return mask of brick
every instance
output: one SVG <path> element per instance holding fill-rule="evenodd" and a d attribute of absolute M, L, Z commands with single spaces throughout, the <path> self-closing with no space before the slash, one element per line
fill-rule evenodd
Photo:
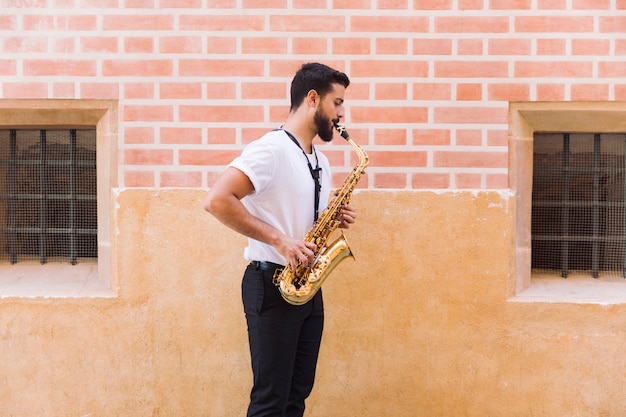
<path fill-rule="evenodd" d="M 198 121 L 205 122 L 234 122 L 241 123 L 242 119 L 248 122 L 259 122 L 263 121 L 264 110 L 262 105 L 255 106 L 237 105 L 181 105 L 179 111 L 179 117 L 182 122 L 194 122 Z"/>
<path fill-rule="evenodd" d="M 136 8 L 147 9 L 151 9 L 155 8 L 155 0 L 124 0 L 124 4 L 123 5 L 125 9 L 132 9 Z"/>
<path fill-rule="evenodd" d="M 433 118 L 435 123 L 451 123 L 474 124 L 504 124 L 508 123 L 508 110 L 507 106 L 495 107 L 484 105 L 483 106 L 461 107 L 436 107 L 434 110 L 434 116 Z"/>
<path fill-rule="evenodd" d="M 124 144 L 155 144 L 154 132 L 154 128 L 146 126 L 126 126 L 124 130 Z"/>
<path fill-rule="evenodd" d="M 493 0 L 489 2 L 489 9 L 494 10 L 517 10 L 515 11 L 524 10 L 530 10 L 532 5 L 532 0 L 507 0 L 505 1 L 499 0 L 493 1 Z"/>
<path fill-rule="evenodd" d="M 452 55 L 452 40 L 447 38 L 433 39 L 423 39 L 419 38 L 413 40 L 412 47 L 412 53 L 415 55 Z"/>
<path fill-rule="evenodd" d="M 456 92 L 456 96 L 457 100 L 465 101 L 466 100 L 482 100 L 482 83 L 461 83 L 457 85 Z"/>
<path fill-rule="evenodd" d="M 508 72 L 509 64 L 504 61 L 483 61 L 473 60 L 471 61 L 438 61 L 434 63 L 434 73 L 436 78 L 489 78 L 493 77 L 508 78 Z"/>
<path fill-rule="evenodd" d="M 334 54 L 355 55 L 367 55 L 371 53 L 371 43 L 369 38 L 336 38 L 332 40 L 332 51 Z"/>
<path fill-rule="evenodd" d="M 257 82 L 243 82 L 241 85 L 241 95 L 242 99 L 286 99 L 289 93 L 287 84 L 283 82 L 268 82 L 261 81 Z"/>
<path fill-rule="evenodd" d="M 155 98 L 155 94 L 154 90 L 155 84 L 147 82 L 140 82 L 136 83 L 125 83 L 123 86 L 123 94 L 124 98 L 129 99 L 148 99 Z"/>
<path fill-rule="evenodd" d="M 508 174 L 485 174 L 485 184 L 487 189 L 502 189 L 509 188 L 508 178 Z"/>
<path fill-rule="evenodd" d="M 325 54 L 329 52 L 328 42 L 326 38 L 304 38 L 296 37 L 291 39 L 292 45 L 292 50 L 294 54 Z"/>
<path fill-rule="evenodd" d="M 375 87 L 375 100 L 407 100 L 407 87 L 406 83 L 378 83 Z"/>
<path fill-rule="evenodd" d="M 159 143 L 163 144 L 186 145 L 196 145 L 202 143 L 202 130 L 199 128 L 168 127 L 167 127 L 160 127 L 160 139 Z"/>
<path fill-rule="evenodd" d="M 408 39 L 386 38 L 380 38 L 376 40 L 376 53 L 386 55 L 406 55 L 408 51 Z"/>
<path fill-rule="evenodd" d="M 617 85 L 615 86 L 615 90 L 614 97 L 615 95 L 615 100 L 622 100 L 622 101 L 626 100 L 626 85 Z"/>
<path fill-rule="evenodd" d="M 609 98 L 609 86 L 606 84 L 591 84 L 579 83 L 581 84 L 571 85 L 571 100 L 584 101 L 607 101 Z"/>
<path fill-rule="evenodd" d="M 515 16 L 515 28 L 516 32 L 521 33 L 529 32 L 534 33 L 542 32 L 549 33 L 589 32 L 593 32 L 593 22 L 594 18 L 591 16 Z"/>
<path fill-rule="evenodd" d="M 172 31 L 174 28 L 174 17 L 168 14 L 141 13 L 143 14 L 136 14 L 122 15 L 118 14 L 114 15 L 106 15 L 102 16 L 102 29 L 105 31 L 139 31 L 143 32 L 150 31 Z"/>
<path fill-rule="evenodd" d="M 524 83 L 494 83 L 488 85 L 488 99 L 491 101 L 528 101 L 530 98 L 530 88 L 528 84 Z"/>
<path fill-rule="evenodd" d="M 422 146 L 446 146 L 450 145 L 451 141 L 450 129 L 417 129 L 413 131 L 413 137 L 412 144 Z"/>
<path fill-rule="evenodd" d="M 340 10 L 344 9 L 355 10 L 368 10 L 371 6 L 371 2 L 368 0 L 333 0 L 333 8 Z M 304 6 L 300 8 L 309 8 L 306 6 L 310 0 L 296 0 L 296 2 Z"/>
<path fill-rule="evenodd" d="M 477 129 L 457 129 L 455 137 L 455 144 L 458 146 L 481 146 L 483 141 L 482 138 L 482 131 Z"/>
<path fill-rule="evenodd" d="M 173 64 L 171 60 L 163 59 L 112 59 L 110 60 L 104 60 L 102 64 L 102 72 L 104 76 L 116 77 L 127 76 L 139 76 L 143 77 L 152 76 L 171 76 L 173 73 Z"/>
<path fill-rule="evenodd" d="M 490 39 L 488 42 L 488 55 L 529 55 L 531 52 L 531 40 L 527 39 Z"/>
<path fill-rule="evenodd" d="M 1 44 L 3 53 L 23 53 L 27 52 L 32 53 L 42 53 L 47 52 L 48 46 L 48 38 L 41 36 L 14 36 L 10 37 L 4 37 Z"/>
<path fill-rule="evenodd" d="M 208 166 L 212 165 L 217 166 L 226 166 L 236 157 L 242 152 L 240 150 L 200 149 L 195 150 L 181 149 L 179 152 L 179 160 L 181 165 L 200 166 Z"/>
<path fill-rule="evenodd" d="M 599 29 L 601 33 L 622 33 L 626 32 L 626 16 L 600 16 L 599 19 Z"/>
<path fill-rule="evenodd" d="M 615 42 L 615 54 L 618 55 L 626 55 L 626 39 L 616 39 Z"/>
<path fill-rule="evenodd" d="M 481 39 L 459 39 L 457 42 L 457 51 L 458 55 L 482 55 L 484 48 L 484 41 Z"/>
<path fill-rule="evenodd" d="M 52 86 L 52 98 L 75 98 L 75 84 L 71 82 L 62 82 L 58 83 L 54 83 Z"/>
<path fill-rule="evenodd" d="M 0 14 L 0 30 L 5 30 L 9 31 L 14 30 L 17 28 L 17 16 L 15 15 L 4 15 Z"/>
<path fill-rule="evenodd" d="M 514 64 L 514 76 L 525 78 L 529 77 L 533 78 L 550 77 L 577 77 L 582 78 L 587 77 L 591 77 L 593 73 L 593 64 L 590 62 L 575 62 L 553 61 L 521 61 Z"/>
<path fill-rule="evenodd" d="M 404 10 L 408 9 L 408 5 L 410 0 L 377 0 L 377 8 L 380 10 Z M 366 7 L 369 7 L 369 0 L 368 3 Z"/>
<path fill-rule="evenodd" d="M 281 37 L 245 37 L 241 39 L 241 49 L 243 54 L 286 54 L 288 51 L 288 42 L 287 38 Z"/>
<path fill-rule="evenodd" d="M 9 76 L 16 75 L 17 71 L 17 61 L 15 60 L 0 59 L 0 75 L 5 76 Z"/>
<path fill-rule="evenodd" d="M 435 18 L 435 32 L 440 34 L 445 33 L 505 33 L 509 31 L 509 18 L 497 16 L 493 17 L 487 16 L 440 16 Z"/>
<path fill-rule="evenodd" d="M 159 39 L 159 51 L 162 53 L 179 53 L 198 54 L 202 52 L 202 38 L 199 36 L 167 36 Z"/>
<path fill-rule="evenodd" d="M 572 8 L 575 10 L 609 10 L 611 7 L 611 0 L 572 0 Z"/>
<path fill-rule="evenodd" d="M 623 79 L 626 69 L 626 62 L 615 62 L 612 61 L 608 62 L 598 62 L 598 76 L 602 78 L 607 77 L 611 77 Z"/>
<path fill-rule="evenodd" d="M 368 155 L 371 161 L 375 161 L 375 167 L 422 167 L 426 166 L 427 160 L 427 153 L 424 151 L 408 151 L 404 149 L 401 149 L 397 151 L 380 151 L 376 150 L 368 151 Z"/>
<path fill-rule="evenodd" d="M 450 175 L 446 173 L 412 173 L 411 176 L 411 188 L 416 189 L 444 189 L 450 187 Z"/>
<path fill-rule="evenodd" d="M 311 32 L 318 33 L 321 28 L 332 28 L 332 31 L 341 32 L 346 31 L 345 18 L 340 16 L 332 16 L 326 15 L 322 16 L 314 15 L 269 15 L 269 30 L 279 32 L 287 31 L 290 32 Z"/>
<path fill-rule="evenodd" d="M 355 123 L 425 123 L 428 119 L 428 109 L 425 107 L 409 106 L 393 106 L 389 107 L 371 106 L 351 106 L 351 120 Z"/>
<path fill-rule="evenodd" d="M 128 165 L 172 165 L 174 152 L 172 149 L 126 149 L 123 154 L 124 156 L 124 163 Z"/>
<path fill-rule="evenodd" d="M 236 143 L 237 137 L 237 133 L 235 128 L 207 128 L 207 144 L 232 144 Z"/>
<path fill-rule="evenodd" d="M 537 55 L 565 55 L 567 45 L 566 40 L 562 39 L 537 39 Z"/>
<path fill-rule="evenodd" d="M 2 86 L 3 98 L 48 98 L 48 84 L 41 82 L 30 82 L 20 83 L 4 82 Z"/>
<path fill-rule="evenodd" d="M 413 10 L 451 10 L 452 6 L 452 0 L 413 0 Z"/>
<path fill-rule="evenodd" d="M 120 97 L 119 90 L 119 83 L 103 82 L 87 82 L 80 84 L 80 97 L 84 99 L 117 99 Z"/>
<path fill-rule="evenodd" d="M 173 121 L 173 110 L 171 106 L 165 105 L 125 105 L 122 110 L 123 118 L 124 121 Z"/>
<path fill-rule="evenodd" d="M 114 37 L 81 37 L 79 40 L 79 47 L 80 51 L 90 53 L 92 52 L 97 53 L 114 53 L 118 52 L 118 38 Z"/>
<path fill-rule="evenodd" d="M 619 10 L 626 10 L 626 0 L 616 0 L 616 8 Z"/>
<path fill-rule="evenodd" d="M 269 8 L 276 9 L 283 9 L 287 7 L 287 0 L 243 0 L 242 6 L 244 10 L 253 9 L 265 9 Z"/>
<path fill-rule="evenodd" d="M 124 51 L 128 53 L 151 53 L 155 51 L 154 39 L 151 37 L 129 37 L 124 39 Z"/>
<path fill-rule="evenodd" d="M 206 95 L 208 99 L 236 99 L 236 86 L 234 83 L 220 82 L 211 82 L 206 84 Z"/>
<path fill-rule="evenodd" d="M 398 77 L 405 78 L 407 77 L 416 78 L 428 77 L 428 62 L 424 61 L 412 61 L 390 60 L 388 61 L 378 60 L 374 66 L 371 60 L 352 60 L 350 76 L 367 78 L 368 77 Z"/>
<path fill-rule="evenodd" d="M 415 15 L 407 16 L 353 16 L 350 20 L 350 28 L 352 32 L 371 32 L 374 30 L 378 33 L 390 32 L 411 33 L 426 33 L 429 29 L 429 18 L 425 16 Z M 332 27 L 334 31 L 341 31 L 346 30 L 342 27 L 328 26 L 328 23 L 321 26 Z"/>
<path fill-rule="evenodd" d="M 179 73 L 183 76 L 214 76 L 218 77 L 231 76 L 259 76 L 263 75 L 264 69 L 264 63 L 262 59 L 255 60 L 253 59 L 245 60 L 203 59 L 181 59 L 179 62 Z"/>
<path fill-rule="evenodd" d="M 200 9 L 202 6 L 202 0 L 159 0 L 159 4 L 160 8 L 164 9 L 173 8 L 179 8 Z"/>
<path fill-rule="evenodd" d="M 55 53 L 64 54 L 71 54 L 75 52 L 76 48 L 76 39 L 72 37 L 71 38 L 63 37 L 59 37 L 51 40 L 51 51 Z"/>
<path fill-rule="evenodd" d="M 124 185 L 127 187 L 155 187 L 155 180 L 153 171 L 137 171 L 126 169 L 124 172 Z"/>
<path fill-rule="evenodd" d="M 571 41 L 572 47 L 572 55 L 588 55 L 592 56 L 603 55 L 609 55 L 610 51 L 610 41 L 607 39 L 574 39 Z"/>
<path fill-rule="evenodd" d="M 280 124 L 284 121 L 288 114 L 289 109 L 288 106 L 282 105 L 278 106 L 270 106 L 270 122 L 274 124 Z"/>
<path fill-rule="evenodd" d="M 237 52 L 237 38 L 233 37 L 215 37 L 211 36 L 207 38 L 207 54 L 232 54 Z"/>
<path fill-rule="evenodd" d="M 225 31 L 232 31 L 239 32 L 252 31 L 257 32 L 265 30 L 265 17 L 261 15 L 229 15 L 181 15 L 179 18 L 179 30 L 186 31 L 190 30 L 197 31 L 208 31 L 212 32 Z"/>
<path fill-rule="evenodd" d="M 42 59 L 25 59 L 23 62 L 23 74 L 29 76 L 62 76 L 66 77 L 73 76 L 96 76 L 96 62 L 89 60 L 80 60 L 62 59 L 64 60 L 50 59 L 46 60 Z"/>
<path fill-rule="evenodd" d="M 484 0 L 457 0 L 458 6 L 458 10 L 462 11 L 469 10 L 482 10 L 484 7 Z"/>
<path fill-rule="evenodd" d="M 375 187 L 380 189 L 389 188 L 398 188 L 403 189 L 407 187 L 407 173 L 376 173 L 374 176 L 374 180 L 373 182 Z"/>
<path fill-rule="evenodd" d="M 508 166 L 508 153 L 504 152 L 456 151 L 435 151 L 433 154 L 433 167 L 462 168 L 500 168 Z"/>
<path fill-rule="evenodd" d="M 451 100 L 451 85 L 448 83 L 444 83 L 433 82 L 429 83 L 413 83 L 413 100 Z"/>
<path fill-rule="evenodd" d="M 565 88 L 563 84 L 538 84 L 536 87 L 536 96 L 537 100 L 544 101 L 563 101 L 565 98 Z"/>
<path fill-rule="evenodd" d="M 202 98 L 202 84 L 198 82 L 190 82 L 186 83 L 182 82 L 168 82 L 159 84 L 159 94 L 161 99 L 198 99 Z"/>
<path fill-rule="evenodd" d="M 507 130 L 497 129 L 499 130 L 487 130 L 487 146 L 508 146 L 508 142 L 509 138 Z"/>
<path fill-rule="evenodd" d="M 463 189 L 478 189 L 482 188 L 482 174 L 466 173 L 454 173 L 454 179 L 456 188 Z"/>
<path fill-rule="evenodd" d="M 199 188 L 202 184 L 202 173 L 199 171 L 187 172 L 189 171 L 161 171 L 159 185 L 162 187 L 170 187 L 193 188 Z"/>
<path fill-rule="evenodd" d="M 374 137 L 374 145 L 407 145 L 407 134 L 405 129 L 374 129 L 373 135 Z"/>
<path fill-rule="evenodd" d="M 537 0 L 537 9 L 540 10 L 565 10 L 567 7 L 567 0 Z"/>

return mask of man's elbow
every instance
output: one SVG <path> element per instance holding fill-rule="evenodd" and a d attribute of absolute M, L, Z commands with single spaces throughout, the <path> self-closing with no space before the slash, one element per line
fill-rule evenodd
<path fill-rule="evenodd" d="M 216 201 L 215 196 L 209 191 L 205 197 L 205 198 L 203 202 L 203 206 L 204 210 L 212 214 L 215 214 L 217 204 Z"/>

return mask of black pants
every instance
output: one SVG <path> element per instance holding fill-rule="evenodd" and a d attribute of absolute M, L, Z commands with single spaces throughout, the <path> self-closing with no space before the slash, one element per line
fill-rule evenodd
<path fill-rule="evenodd" d="M 299 306 L 292 305 L 283 300 L 277 287 L 272 283 L 273 271 L 262 270 L 251 264 L 246 269 L 242 284 L 242 295 L 248 330 L 253 374 L 253 383 L 247 417 L 303 417 L 306 399 L 312 391 L 323 328 L 324 314 L 321 290 L 306 304 Z"/>

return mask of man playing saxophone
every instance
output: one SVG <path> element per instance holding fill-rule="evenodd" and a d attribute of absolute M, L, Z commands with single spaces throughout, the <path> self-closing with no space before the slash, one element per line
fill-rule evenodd
<path fill-rule="evenodd" d="M 315 136 L 326 142 L 333 140 L 335 124 L 344 117 L 344 94 L 350 82 L 346 74 L 319 63 L 303 64 L 294 77 L 291 86 L 291 106 L 289 114 L 283 125 L 248 145 L 218 178 L 206 195 L 203 207 L 225 225 L 249 238 L 243 256 L 250 262 L 244 273 L 242 283 L 242 297 L 247 324 L 253 375 L 253 383 L 247 417 L 290 417 L 303 416 L 306 399 L 312 390 L 323 328 L 324 314 L 322 292 L 318 291 L 310 300 L 300 306 L 286 302 L 272 280 L 277 269 L 288 267 L 293 269 L 313 262 L 317 245 L 303 238 L 328 203 L 331 187 L 330 165 L 325 155 L 313 146 Z M 337 214 L 338 228 L 347 228 L 355 221 L 356 213 L 348 204 L 343 204 Z"/>

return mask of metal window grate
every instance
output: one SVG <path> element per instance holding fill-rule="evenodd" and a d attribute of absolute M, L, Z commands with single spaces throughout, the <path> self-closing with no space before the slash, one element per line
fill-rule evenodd
<path fill-rule="evenodd" d="M 605 277 L 626 277 L 626 219 L 625 200 L 626 134 L 615 134 L 537 133 L 534 138 L 533 166 L 532 217 L 531 223 L 532 265 L 533 271 L 566 277 L 574 272 L 597 278 L 601 275 Z"/>
<path fill-rule="evenodd" d="M 96 129 L 33 130 L 5 129 L 0 131 L 0 261 L 15 263 L 19 261 L 38 259 L 41 264 L 51 261 L 62 261 L 77 264 L 80 258 L 97 258 Z"/>

